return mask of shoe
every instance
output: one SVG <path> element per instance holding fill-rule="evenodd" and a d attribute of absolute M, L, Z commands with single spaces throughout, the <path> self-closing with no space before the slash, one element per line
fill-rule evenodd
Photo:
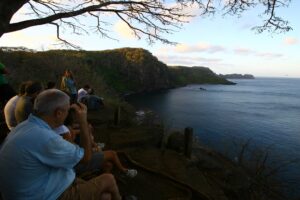
<path fill-rule="evenodd" d="M 125 173 L 126 176 L 130 178 L 134 178 L 137 174 L 137 170 L 133 169 L 128 169 Z"/>
<path fill-rule="evenodd" d="M 122 196 L 122 200 L 138 200 L 136 196 L 132 195 L 128 195 L 130 196 Z"/>

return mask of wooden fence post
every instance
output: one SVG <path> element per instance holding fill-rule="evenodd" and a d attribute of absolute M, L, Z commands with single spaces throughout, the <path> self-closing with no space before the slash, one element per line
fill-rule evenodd
<path fill-rule="evenodd" d="M 189 127 L 186 127 L 184 131 L 184 153 L 187 158 L 191 158 L 192 151 L 193 135 L 193 129 Z"/>

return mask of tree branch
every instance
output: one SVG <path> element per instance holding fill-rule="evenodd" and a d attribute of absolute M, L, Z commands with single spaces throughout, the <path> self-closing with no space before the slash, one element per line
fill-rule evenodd
<path fill-rule="evenodd" d="M 54 24 L 60 27 L 67 26 L 76 34 L 89 32 L 85 26 L 79 22 L 79 16 L 86 14 L 96 19 L 96 26 L 90 26 L 104 37 L 112 38 L 107 35 L 108 30 L 103 27 L 109 24 L 100 20 L 100 14 L 107 13 L 111 13 L 117 17 L 131 28 L 137 38 L 141 38 L 142 35 L 146 35 L 150 44 L 156 40 L 162 41 L 164 43 L 175 44 L 162 36 L 165 33 L 172 33 L 175 29 L 179 29 L 183 23 L 187 23 L 187 19 L 194 16 L 184 13 L 184 9 L 190 6 L 198 5 L 202 16 L 213 14 L 217 11 L 217 8 L 221 8 L 223 15 L 240 15 L 245 11 L 255 7 L 261 5 L 265 8 L 263 14 L 266 18 L 261 26 L 254 27 L 259 33 L 267 30 L 275 32 L 284 32 L 292 30 L 287 21 L 277 16 L 275 12 L 277 8 L 287 6 L 291 0 L 195 0 L 177 0 L 172 4 L 159 0 L 73 0 L 68 3 L 63 3 L 57 0 L 0 0 L 0 37 L 5 33 L 21 30 L 29 27 L 47 24 Z M 37 18 L 14 23 L 11 23 L 12 15 L 18 12 L 22 5 L 26 5 Z M 76 21 L 65 20 L 69 18 Z"/>

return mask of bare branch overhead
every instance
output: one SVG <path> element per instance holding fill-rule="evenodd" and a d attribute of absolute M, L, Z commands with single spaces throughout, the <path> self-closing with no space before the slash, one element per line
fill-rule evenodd
<path fill-rule="evenodd" d="M 275 13 L 278 8 L 288 6 L 291 0 L 204 0 L 177 0 L 167 3 L 162 0 L 65 0 L 2 0 L 0 3 L 0 37 L 4 34 L 35 26 L 47 24 L 51 24 L 57 26 L 57 38 L 66 43 L 67 39 L 62 39 L 59 32 L 60 28 L 69 28 L 75 34 L 87 33 L 93 30 L 99 33 L 104 37 L 112 38 L 109 34 L 109 21 L 106 20 L 111 16 L 118 18 L 127 24 L 137 38 L 141 38 L 142 36 L 146 36 L 148 42 L 151 43 L 157 40 L 166 43 L 172 44 L 173 42 L 163 37 L 179 28 L 193 16 L 189 13 L 185 13 L 185 8 L 192 6 L 198 6 L 200 15 L 210 15 L 219 12 L 224 15 L 239 15 L 248 10 L 260 6 L 265 9 L 261 14 L 263 23 L 253 28 L 260 32 L 267 31 L 284 32 L 292 30 L 287 21 Z M 15 22 L 11 22 L 13 15 L 17 13 L 22 6 L 27 6 L 28 13 L 32 19 Z M 89 27 L 79 21 L 81 16 L 90 17 L 94 23 L 93 27 Z M 104 14 L 109 14 L 108 18 L 104 19 Z"/>

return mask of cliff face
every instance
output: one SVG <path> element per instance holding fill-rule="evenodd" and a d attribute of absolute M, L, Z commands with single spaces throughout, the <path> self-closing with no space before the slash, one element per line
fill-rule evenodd
<path fill-rule="evenodd" d="M 196 84 L 202 84 L 206 83 L 211 84 L 235 84 L 231 82 L 222 77 L 219 76 L 209 69 L 210 68 L 204 67 L 191 67 L 177 66 L 175 67 L 169 67 L 170 71 L 171 77 L 172 82 L 177 85 L 184 85 L 193 83 Z"/>
<path fill-rule="evenodd" d="M 95 89 L 97 93 L 104 94 L 111 93 L 124 94 L 134 92 L 145 92 L 196 83 L 227 84 L 232 83 L 218 76 L 209 69 L 204 67 L 169 67 L 160 61 L 146 50 L 138 48 L 123 48 L 119 49 L 102 51 L 82 51 L 60 50 L 41 52 L 28 52 L 18 51 L 8 52 L 0 51 L 0 59 L 9 69 L 11 73 L 9 77 L 12 84 L 15 87 L 23 81 L 28 80 L 38 80 L 46 83 L 49 81 L 55 81 L 59 87 L 61 76 L 65 69 L 70 69 L 73 71 L 78 87 L 81 87 L 85 84 L 89 84 Z"/>
<path fill-rule="evenodd" d="M 166 65 L 160 61 L 149 52 L 143 49 L 124 48 L 120 49 L 98 52 L 88 52 L 88 56 L 91 62 L 93 67 L 96 68 L 99 74 L 103 74 L 103 76 L 107 84 L 111 86 L 118 92 L 125 93 L 132 92 L 136 92 L 151 91 L 166 88 L 170 85 L 168 69 Z"/>

